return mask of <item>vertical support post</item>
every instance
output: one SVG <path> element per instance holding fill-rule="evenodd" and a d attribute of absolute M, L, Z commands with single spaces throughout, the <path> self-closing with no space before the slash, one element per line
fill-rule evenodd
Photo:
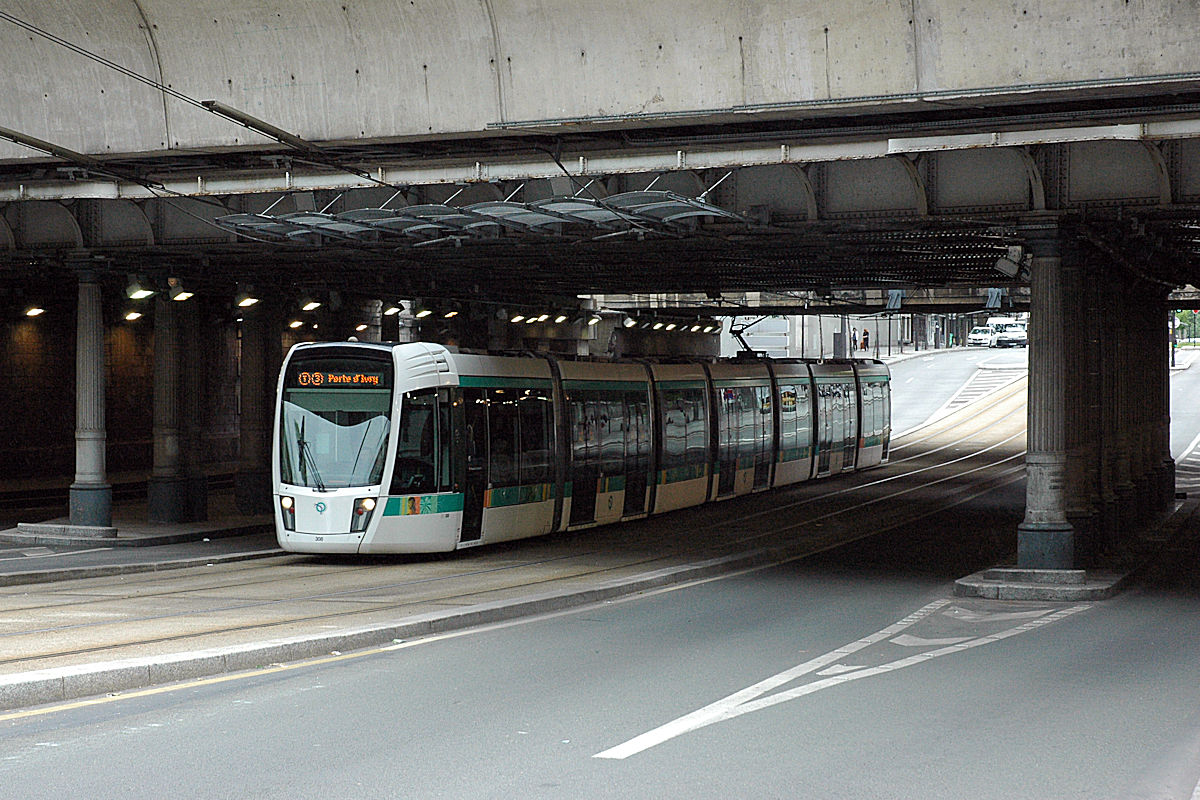
<path fill-rule="evenodd" d="M 1131 299 L 1132 286 L 1127 281 L 1123 281 L 1123 293 L 1118 305 L 1118 314 L 1112 333 L 1116 343 L 1114 363 L 1116 365 L 1114 378 L 1116 410 L 1115 452 L 1117 512 L 1118 527 L 1116 544 L 1121 544 L 1126 534 L 1136 526 L 1136 491 L 1133 478 L 1132 439 L 1132 429 L 1135 423 L 1134 405 L 1135 399 L 1133 371 L 1136 367 L 1132 344 L 1134 335 L 1131 317 L 1134 311 L 1134 305 Z"/>
<path fill-rule="evenodd" d="M 207 429 L 205 422 L 207 410 L 204 404 L 204 381 L 205 349 L 218 346 L 217 342 L 213 341 L 214 331 L 202 329 L 199 303 L 185 301 L 177 313 L 180 333 L 180 349 L 182 398 L 180 407 L 181 419 L 183 477 L 186 485 L 186 521 L 202 521 L 207 519 L 208 477 L 205 468 L 204 434 Z M 215 335 L 224 336 L 224 329 Z"/>
<path fill-rule="evenodd" d="M 241 409 L 239 427 L 239 456 L 237 473 L 235 477 L 235 495 L 237 508 L 245 514 L 270 513 L 272 492 L 270 459 L 272 402 L 274 397 L 275 375 L 279 361 L 277 355 L 281 345 L 273 312 L 273 301 L 266 299 L 245 313 L 241 328 Z"/>
<path fill-rule="evenodd" d="M 153 403 L 153 465 L 148 486 L 148 518 L 150 522 L 179 522 L 186 518 L 186 488 L 183 479 L 181 457 L 181 433 L 179 423 L 180 370 L 178 324 L 174 301 L 160 297 L 155 300 L 153 356 L 154 376 Z"/>
<path fill-rule="evenodd" d="M 1106 549 L 1116 546 L 1121 528 L 1120 519 L 1120 500 L 1117 489 L 1120 475 L 1119 458 L 1119 441 L 1121 417 L 1120 400 L 1120 344 L 1119 329 L 1122 312 L 1121 304 L 1124 294 L 1119 283 L 1119 277 L 1106 265 L 1101 274 L 1105 302 L 1102 316 L 1105 333 L 1100 339 L 1101 367 L 1100 396 L 1102 400 L 1100 411 L 1100 545 Z"/>
<path fill-rule="evenodd" d="M 1064 369 L 1064 332 L 1062 280 L 1062 243 L 1056 228 L 1049 231 L 1038 231 L 1029 241 L 1033 255 L 1032 265 L 1031 308 L 1034 320 L 1029 333 L 1029 382 L 1026 510 L 1024 520 L 1018 527 L 1018 566 L 1029 569 L 1070 569 L 1074 567 L 1074 530 L 1065 517 L 1066 444 Z"/>
<path fill-rule="evenodd" d="M 117 532 L 112 527 L 112 491 L 106 473 L 105 376 L 104 343 L 101 288 L 96 273 L 82 270 L 79 274 L 77 318 L 76 383 L 76 475 L 69 491 L 69 514 L 71 526 L 107 528 L 104 535 L 115 536 Z"/>
<path fill-rule="evenodd" d="M 1170 451 L 1170 359 L 1164 355 L 1164 349 L 1174 350 L 1174 330 L 1171 326 L 1173 312 L 1167 308 L 1166 297 L 1159 294 L 1155 299 L 1158 335 L 1154 337 L 1156 354 L 1151 362 L 1152 378 L 1156 385 L 1156 417 L 1153 421 L 1151 458 L 1157 462 L 1155 472 L 1157 477 L 1156 496 L 1158 502 L 1154 512 L 1158 514 L 1168 509 L 1174 498 L 1175 474 L 1175 464 Z"/>
<path fill-rule="evenodd" d="M 1101 318 L 1098 305 L 1098 282 L 1094 262 L 1090 259 L 1085 266 L 1083 259 L 1067 258 L 1062 261 L 1065 374 L 1065 394 L 1066 418 L 1071 421 L 1066 427 L 1067 480 L 1066 518 L 1075 530 L 1075 560 L 1081 564 L 1093 563 L 1100 549 L 1098 515 L 1100 504 L 1099 474 L 1100 444 L 1100 332 Z"/>

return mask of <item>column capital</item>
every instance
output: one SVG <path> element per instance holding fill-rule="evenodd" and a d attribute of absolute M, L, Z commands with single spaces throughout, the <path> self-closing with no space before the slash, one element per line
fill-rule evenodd
<path fill-rule="evenodd" d="M 1026 248 L 1034 258 L 1062 258 L 1065 249 L 1061 229 L 1056 226 L 1023 231 L 1023 240 Z"/>

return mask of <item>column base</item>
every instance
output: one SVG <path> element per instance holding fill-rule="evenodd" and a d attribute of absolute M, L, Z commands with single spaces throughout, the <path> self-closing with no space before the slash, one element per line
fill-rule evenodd
<path fill-rule="evenodd" d="M 187 492 L 186 502 L 188 513 L 188 521 L 198 522 L 207 520 L 208 498 L 208 477 L 202 474 L 186 478 Z"/>
<path fill-rule="evenodd" d="M 69 489 L 69 519 L 71 525 L 101 528 L 112 528 L 112 487 L 107 484 L 73 484 Z"/>
<path fill-rule="evenodd" d="M 151 477 L 148 482 L 147 490 L 148 510 L 148 520 L 153 523 L 177 523 L 189 520 L 187 504 L 187 481 L 182 478 L 159 478 Z"/>
<path fill-rule="evenodd" d="M 1135 488 L 1133 483 L 1119 485 L 1114 489 L 1117 500 L 1117 516 L 1119 524 L 1117 545 L 1123 544 L 1128 531 L 1135 530 L 1138 524 Z"/>
<path fill-rule="evenodd" d="M 1018 566 L 1023 569 L 1046 569 L 1057 570 L 1074 568 L 1075 555 L 1074 550 L 1074 529 L 1067 523 L 1023 523 L 1018 526 Z"/>
<path fill-rule="evenodd" d="M 1073 549 L 1075 562 L 1080 565 L 1088 565 L 1096 563 L 1102 550 L 1102 536 L 1098 515 L 1092 511 L 1082 512 L 1067 511 L 1066 515 L 1067 523 L 1074 531 Z"/>

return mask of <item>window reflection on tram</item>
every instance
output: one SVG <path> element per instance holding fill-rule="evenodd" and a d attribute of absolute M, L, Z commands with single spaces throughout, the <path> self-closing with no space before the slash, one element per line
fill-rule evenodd
<path fill-rule="evenodd" d="M 313 359 L 293 362 L 285 376 L 280 413 L 280 478 L 283 483 L 322 490 L 379 484 L 383 473 L 390 425 L 391 383 L 390 365 L 371 360 L 342 357 Z M 335 382 L 325 377 L 314 381 L 314 376 L 366 376 L 374 380 Z"/>
<path fill-rule="evenodd" d="M 426 389 L 405 393 L 402 399 L 400 417 L 396 433 L 398 439 L 390 495 L 419 494 L 452 491 L 456 483 L 451 430 L 451 413 L 453 406 L 449 390 Z"/>

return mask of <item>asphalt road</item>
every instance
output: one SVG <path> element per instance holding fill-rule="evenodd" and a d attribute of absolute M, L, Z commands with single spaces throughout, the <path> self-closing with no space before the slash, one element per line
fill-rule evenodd
<path fill-rule="evenodd" d="M 947 351 L 933 351 L 891 364 L 893 392 L 893 432 L 898 435 L 920 424 L 936 413 L 968 380 L 980 368 L 1011 366 L 1027 367 L 1027 350 L 1021 349 L 961 348 Z"/>
<path fill-rule="evenodd" d="M 1190 366 L 1186 369 L 1172 373 L 1170 402 L 1171 412 L 1171 452 L 1173 457 L 1177 459 L 1191 452 L 1188 448 L 1197 446 L 1196 436 L 1200 429 L 1200 352 L 1193 353 L 1181 349 L 1177 356 L 1180 364 L 1185 363 L 1185 359 L 1191 359 Z"/>

